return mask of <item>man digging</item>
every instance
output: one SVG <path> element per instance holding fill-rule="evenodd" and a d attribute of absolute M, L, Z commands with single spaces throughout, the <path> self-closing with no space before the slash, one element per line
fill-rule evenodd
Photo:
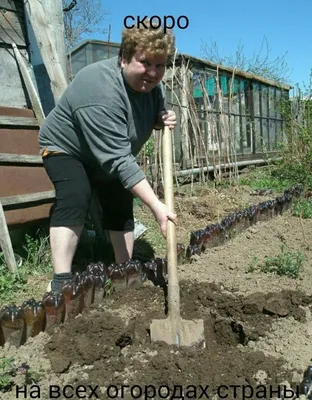
<path fill-rule="evenodd" d="M 123 30 L 119 56 L 91 64 L 80 71 L 69 85 L 57 105 L 47 117 L 39 132 L 40 153 L 47 173 L 55 188 L 56 201 L 51 213 L 50 228 L 50 241 L 54 274 L 47 290 L 59 295 L 65 282 L 72 278 L 72 262 L 88 213 L 92 191 L 96 194 L 103 212 L 102 228 L 109 232 L 116 263 L 123 263 L 132 258 L 134 239 L 133 197 L 137 196 L 143 203 L 147 205 L 158 222 L 163 236 L 166 237 L 166 227 L 168 219 L 176 223 L 178 216 L 168 210 L 167 206 L 158 199 L 136 161 L 136 156 L 149 138 L 153 129 L 161 129 L 166 125 L 172 130 L 176 124 L 176 117 L 174 112 L 165 108 L 165 101 L 161 85 L 167 63 L 175 50 L 175 39 L 173 33 L 160 27 L 155 29 L 149 22 L 144 22 L 145 27 L 136 27 Z"/>

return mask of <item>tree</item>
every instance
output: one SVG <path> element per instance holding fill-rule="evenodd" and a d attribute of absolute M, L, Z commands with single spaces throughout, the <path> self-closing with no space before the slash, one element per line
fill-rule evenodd
<path fill-rule="evenodd" d="M 221 56 L 216 42 L 211 41 L 210 45 L 203 43 L 201 51 L 204 58 L 216 64 L 234 68 L 272 80 L 281 83 L 288 83 L 290 72 L 286 60 L 287 53 L 274 59 L 269 56 L 271 51 L 269 47 L 267 38 L 264 36 L 259 50 L 254 52 L 251 57 L 246 57 L 243 44 L 239 44 L 234 55 L 232 54 L 225 56 Z"/>
<path fill-rule="evenodd" d="M 67 49 L 69 50 L 73 47 L 84 37 L 92 35 L 96 33 L 106 34 L 107 30 L 103 26 L 105 18 L 109 13 L 103 8 L 103 4 L 101 0 L 63 0 L 65 38 Z"/>

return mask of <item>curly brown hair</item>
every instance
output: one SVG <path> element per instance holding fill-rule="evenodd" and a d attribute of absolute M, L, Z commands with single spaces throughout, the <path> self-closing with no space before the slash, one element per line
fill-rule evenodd
<path fill-rule="evenodd" d="M 136 26 L 130 29 L 125 28 L 122 32 L 122 37 L 119 55 L 119 59 L 125 58 L 129 63 L 136 52 L 143 52 L 155 56 L 165 55 L 169 59 L 175 54 L 175 37 L 172 30 L 161 26 L 157 28 L 153 27 L 153 23 L 148 19 L 144 21 L 144 25 L 148 28 L 142 27 L 138 27 Z"/>

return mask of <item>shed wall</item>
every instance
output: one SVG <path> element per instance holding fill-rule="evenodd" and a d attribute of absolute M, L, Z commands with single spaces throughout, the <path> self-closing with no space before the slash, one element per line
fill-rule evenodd
<path fill-rule="evenodd" d="M 0 162 L 0 198 L 11 196 L 35 193 L 53 190 L 53 187 L 44 169 L 42 164 L 12 163 Z M 38 156 L 39 152 L 38 135 L 38 126 L 27 127 L 17 126 L 7 126 L 1 124 L 1 116 L 10 116 L 14 122 L 14 118 L 19 117 L 34 118 L 33 110 L 17 108 L 0 107 L 0 154 L 7 154 L 30 155 Z M 23 224 L 43 223 L 47 222 L 53 201 L 50 200 L 45 204 L 38 205 L 25 208 L 21 205 L 16 209 L 13 210 L 6 207 L 5 212 L 7 223 L 10 229 L 19 227 Z"/>

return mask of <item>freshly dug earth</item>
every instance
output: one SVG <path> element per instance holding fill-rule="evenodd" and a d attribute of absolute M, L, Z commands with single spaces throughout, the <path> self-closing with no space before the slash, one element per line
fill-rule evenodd
<path fill-rule="evenodd" d="M 166 304 L 165 289 L 148 282 L 138 289 L 116 292 L 90 311 L 57 328 L 53 334 L 42 333 L 18 349 L 7 346 L 0 350 L 0 357 L 13 357 L 16 365 L 26 362 L 41 378 L 39 384 L 41 399 L 49 399 L 49 384 L 64 388 L 66 384 L 97 387 L 97 394 L 100 399 L 113 398 L 118 388 L 118 398 L 122 398 L 120 388 L 125 385 L 123 399 L 138 398 L 140 389 L 152 385 L 157 389 L 166 385 L 172 391 L 175 385 L 181 385 L 187 392 L 187 386 L 194 385 L 197 389 L 197 399 L 208 384 L 207 393 L 211 399 L 221 385 L 250 385 L 254 387 L 263 383 L 267 388 L 281 384 L 298 385 L 312 357 L 312 319 L 311 315 L 312 293 L 311 243 L 312 221 L 292 217 L 289 212 L 268 222 L 259 223 L 219 248 L 207 250 L 195 263 L 180 265 L 182 317 L 186 319 L 204 318 L 206 347 L 193 349 L 175 348 L 162 343 L 150 343 L 149 329 L 152 319 L 165 318 Z M 256 259 L 261 263 L 266 256 L 275 256 L 280 253 L 282 244 L 305 255 L 302 272 L 299 279 L 295 279 L 266 274 L 254 268 Z M 0 393 L 0 399 L 17 399 L 14 386 L 12 392 Z M 201 207 L 202 224 L 197 220 L 198 228 L 208 225 Z M 14 383 L 22 385 L 26 377 L 17 376 Z M 229 399 L 234 398 L 232 391 L 225 392 Z M 131 394 L 129 389 L 135 385 L 138 391 Z M 166 398 L 164 393 L 158 394 L 154 398 Z M 240 389 L 236 398 L 242 399 Z M 111 391 L 107 395 L 107 390 L 112 384 Z M 208 202 L 207 211 L 212 212 Z M 92 394 L 90 387 L 86 393 Z"/>

